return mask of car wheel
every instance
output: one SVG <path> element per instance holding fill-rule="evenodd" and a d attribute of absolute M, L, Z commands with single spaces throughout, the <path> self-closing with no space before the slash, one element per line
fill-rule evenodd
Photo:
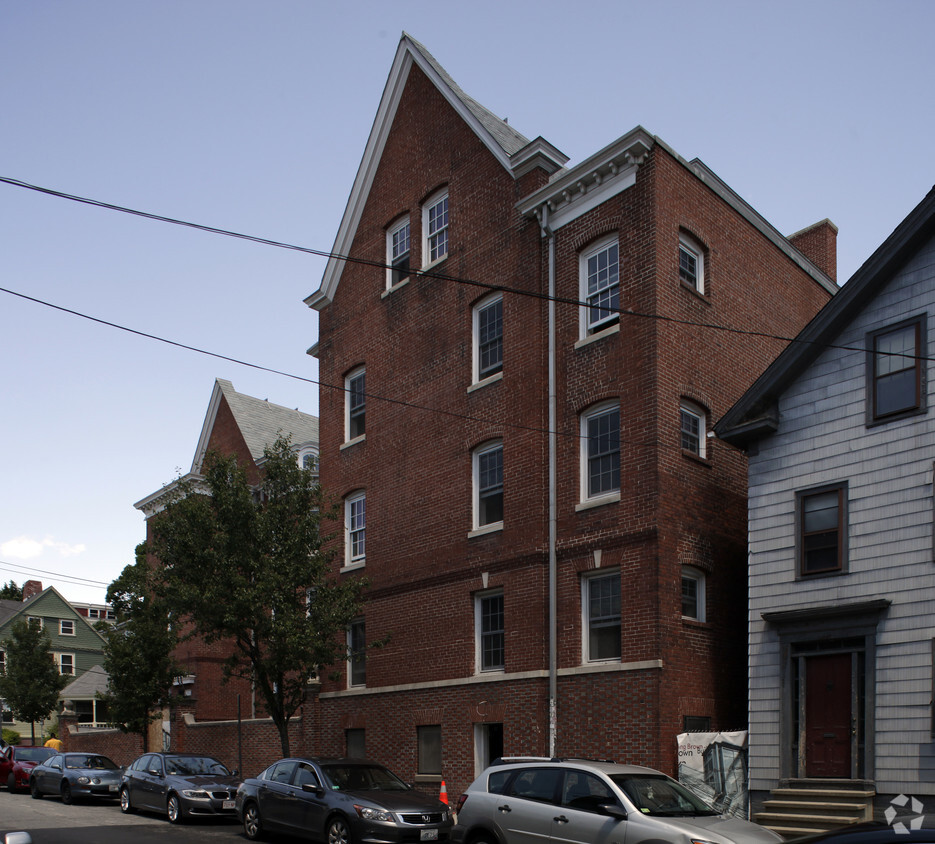
<path fill-rule="evenodd" d="M 61 799 L 63 804 L 70 805 L 74 802 L 72 793 L 69 782 L 66 780 L 62 782 L 61 789 Z"/>
<path fill-rule="evenodd" d="M 8 776 L 7 782 L 7 786 L 8 790 L 12 793 L 16 791 L 16 786 L 15 777 L 12 771 Z"/>
<path fill-rule="evenodd" d="M 31 796 L 35 799 L 41 799 L 43 795 L 38 786 L 37 782 L 34 778 L 30 783 L 30 792 Z"/>
<path fill-rule="evenodd" d="M 128 787 L 122 787 L 120 794 L 120 807 L 122 812 L 126 814 L 132 814 L 137 810 L 131 805 L 130 792 Z"/>
<path fill-rule="evenodd" d="M 178 795 L 174 794 L 170 794 L 167 803 L 167 813 L 169 822 L 173 824 L 178 824 L 182 822 L 184 818 L 181 809 Z"/>
<path fill-rule="evenodd" d="M 262 836 L 262 827 L 258 807 L 256 803 L 250 802 L 244 806 L 243 813 L 243 823 L 244 833 L 247 839 L 252 840 L 259 840 Z"/>
<path fill-rule="evenodd" d="M 342 817 L 336 816 L 329 822 L 327 830 L 327 844 L 352 844 L 352 838 L 350 829 L 346 820 Z"/>

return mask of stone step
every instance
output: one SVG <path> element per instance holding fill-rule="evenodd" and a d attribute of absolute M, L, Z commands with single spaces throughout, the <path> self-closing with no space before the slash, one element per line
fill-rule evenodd
<path fill-rule="evenodd" d="M 843 817 L 838 814 L 819 815 L 815 814 L 780 812 L 757 812 L 755 818 L 757 823 L 773 828 L 774 824 L 791 823 L 822 827 L 846 825 L 857 822 L 854 818 Z"/>
<path fill-rule="evenodd" d="M 771 796 L 784 798 L 793 797 L 797 799 L 808 800 L 816 798 L 829 798 L 851 800 L 858 798 L 870 800 L 875 796 L 875 790 L 853 789 L 816 788 L 789 788 L 785 787 L 775 789 L 771 792 Z"/>
<path fill-rule="evenodd" d="M 820 810 L 824 814 L 835 813 L 850 814 L 854 813 L 863 814 L 866 803 L 857 802 L 805 801 L 796 799 L 768 799 L 762 804 L 765 811 L 780 810 L 795 810 L 802 809 L 810 811 Z"/>

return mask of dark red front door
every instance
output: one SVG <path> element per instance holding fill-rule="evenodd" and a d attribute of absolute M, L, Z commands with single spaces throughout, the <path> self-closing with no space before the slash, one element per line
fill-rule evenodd
<path fill-rule="evenodd" d="M 851 778 L 852 679 L 851 653 L 843 653 L 806 658 L 805 725 L 806 755 L 806 776 L 820 778 Z"/>

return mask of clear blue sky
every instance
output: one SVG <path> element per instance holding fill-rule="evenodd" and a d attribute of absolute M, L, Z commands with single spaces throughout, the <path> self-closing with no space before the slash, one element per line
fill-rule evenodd
<path fill-rule="evenodd" d="M 542 135 L 577 163 L 640 123 L 686 158 L 699 157 L 786 235 L 828 216 L 839 228 L 839 281 L 849 277 L 933 185 L 935 3 L 928 0 L 765 2 L 412 2 L 322 2 L 282 0 L 5 0 L 0 6 L 0 175 L 109 203 L 316 249 L 331 248 L 402 30 L 420 40 L 468 93 L 531 138 Z M 240 392 L 317 414 L 317 367 L 304 351 L 317 340 L 317 317 L 301 300 L 318 287 L 325 260 L 110 212 L 0 183 L 0 287 L 108 322 L 296 376 L 283 377 L 167 345 L 0 292 L 0 443 L 0 581 L 39 579 L 75 601 L 103 601 L 106 585 L 130 562 L 146 528 L 134 504 L 190 467 L 215 377 L 228 378 Z"/>

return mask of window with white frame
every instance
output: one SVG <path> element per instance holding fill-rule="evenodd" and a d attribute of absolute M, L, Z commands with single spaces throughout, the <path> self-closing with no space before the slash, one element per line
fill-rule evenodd
<path fill-rule="evenodd" d="M 366 553 L 366 492 L 359 492 L 347 497 L 345 501 L 345 512 L 346 544 L 345 565 L 364 564 Z"/>
<path fill-rule="evenodd" d="M 681 585 L 682 617 L 702 622 L 706 621 L 706 603 L 705 574 L 701 570 L 688 566 L 683 566 L 682 570 Z"/>
<path fill-rule="evenodd" d="M 582 336 L 587 336 L 619 322 L 620 296 L 619 273 L 619 248 L 617 236 L 613 236 L 597 242 L 582 253 L 580 259 L 580 277 L 581 299 L 586 305 L 582 307 Z"/>
<path fill-rule="evenodd" d="M 300 449 L 299 456 L 299 464 L 302 469 L 311 472 L 316 483 L 319 481 L 319 456 L 317 450 L 310 447 Z"/>
<path fill-rule="evenodd" d="M 473 362 L 474 374 L 473 381 L 476 383 L 502 371 L 503 361 L 503 305 L 502 294 L 497 293 L 483 299 L 473 310 Z"/>
<path fill-rule="evenodd" d="M 679 239 L 679 275 L 681 282 L 702 294 L 705 292 L 704 267 L 704 252 L 700 245 L 692 238 L 685 233 L 681 233 Z"/>
<path fill-rule="evenodd" d="M 448 192 L 446 188 L 432 197 L 423 207 L 423 266 L 428 266 L 446 257 L 448 253 L 448 243 L 449 207 Z"/>
<path fill-rule="evenodd" d="M 389 267 L 387 274 L 387 289 L 391 288 L 408 278 L 410 274 L 410 221 L 408 215 L 398 221 L 387 230 L 387 263 Z"/>
<path fill-rule="evenodd" d="M 590 575 L 582 579 L 583 634 L 584 660 L 590 662 L 617 660 L 621 659 L 621 585 L 620 572 L 615 572 Z"/>
<path fill-rule="evenodd" d="M 687 400 L 682 400 L 680 407 L 680 440 L 682 451 L 706 459 L 706 414 L 703 408 L 696 404 Z"/>
<path fill-rule="evenodd" d="M 473 453 L 474 497 L 474 528 L 477 529 L 503 523 L 503 448 L 501 440 L 483 445 Z"/>
<path fill-rule="evenodd" d="M 59 624 L 60 629 L 59 630 L 60 635 L 65 636 L 76 636 L 75 622 L 74 620 L 60 619 Z"/>
<path fill-rule="evenodd" d="M 345 379 L 345 440 L 349 441 L 365 436 L 366 387 L 365 368 L 360 367 L 349 374 Z"/>
<path fill-rule="evenodd" d="M 476 662 L 479 672 L 502 671 L 505 665 L 504 597 L 502 590 L 475 596 Z"/>
<path fill-rule="evenodd" d="M 75 659 L 74 654 L 68 653 L 57 653 L 55 656 L 59 668 L 60 674 L 67 675 L 73 675 L 75 672 Z"/>
<path fill-rule="evenodd" d="M 44 629 L 44 625 L 42 617 L 31 616 L 27 616 L 27 624 L 32 627 L 36 627 L 38 629 Z"/>
<path fill-rule="evenodd" d="M 366 644 L 365 623 L 364 619 L 355 619 L 347 628 L 348 674 L 348 686 L 353 687 L 366 686 Z"/>
<path fill-rule="evenodd" d="M 5 674 L 5 651 L 0 650 L 0 674 Z"/>
<path fill-rule="evenodd" d="M 602 404 L 581 415 L 582 486 L 581 495 L 583 500 L 594 499 L 620 492 L 620 412 L 618 404 Z"/>

